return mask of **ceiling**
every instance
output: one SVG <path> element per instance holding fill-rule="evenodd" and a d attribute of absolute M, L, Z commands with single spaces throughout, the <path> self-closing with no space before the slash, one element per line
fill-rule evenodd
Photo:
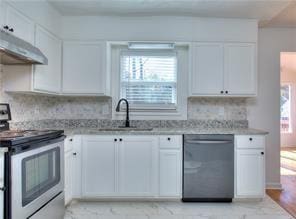
<path fill-rule="evenodd" d="M 273 26 L 296 27 L 296 0 L 48 0 L 62 15 L 69 16 L 90 16 L 94 15 L 105 16 L 160 16 L 164 15 L 183 16 L 210 17 L 229 18 L 250 18 L 259 20 L 261 26 Z"/>

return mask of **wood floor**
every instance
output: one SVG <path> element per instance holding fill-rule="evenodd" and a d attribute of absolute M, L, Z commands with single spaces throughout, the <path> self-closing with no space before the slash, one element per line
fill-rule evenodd
<path fill-rule="evenodd" d="M 296 147 L 294 148 L 283 148 L 281 152 L 281 181 L 283 189 L 282 191 L 276 190 L 268 190 L 266 191 L 268 195 L 287 211 L 295 218 L 296 218 Z"/>

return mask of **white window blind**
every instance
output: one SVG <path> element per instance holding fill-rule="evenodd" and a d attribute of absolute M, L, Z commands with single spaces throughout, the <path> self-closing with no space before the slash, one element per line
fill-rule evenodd
<path fill-rule="evenodd" d="M 177 57 L 175 51 L 142 51 L 128 50 L 121 52 L 120 65 L 120 94 L 121 98 L 126 98 L 130 103 L 132 109 L 154 109 L 158 110 L 165 109 L 176 109 L 177 101 Z"/>

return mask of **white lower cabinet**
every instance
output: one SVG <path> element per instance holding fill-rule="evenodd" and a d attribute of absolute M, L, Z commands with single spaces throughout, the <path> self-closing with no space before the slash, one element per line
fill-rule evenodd
<path fill-rule="evenodd" d="M 90 197 L 107 196 L 111 196 L 116 194 L 117 166 L 117 145 L 114 137 L 110 136 L 85 136 L 82 140 L 82 164 L 81 171 L 82 181 L 81 190 L 82 197 Z"/>
<path fill-rule="evenodd" d="M 64 164 L 64 185 L 65 201 L 65 205 L 67 205 L 71 202 L 72 198 L 73 188 L 73 147 L 73 136 L 70 136 L 65 139 Z"/>
<path fill-rule="evenodd" d="M 265 194 L 265 149 L 264 136 L 237 136 L 235 141 L 236 143 L 236 147 L 235 151 L 236 155 L 235 169 L 236 169 L 235 177 L 236 181 L 235 195 L 236 198 L 263 198 Z M 258 138 L 263 138 L 263 140 L 257 141 Z M 257 142 L 254 145 L 254 141 Z M 247 139 L 249 142 L 248 144 Z"/>
<path fill-rule="evenodd" d="M 120 137 L 119 150 L 119 177 L 118 181 L 119 189 L 119 195 L 126 196 L 151 196 L 155 195 L 156 191 L 157 167 L 157 155 L 158 157 L 157 148 L 157 138 L 155 137 L 129 136 L 131 137 Z"/>
<path fill-rule="evenodd" d="M 182 173 L 181 166 L 181 154 L 180 150 L 162 150 L 161 148 L 160 152 L 159 175 L 159 195 L 163 197 L 181 197 L 181 177 Z"/>
<path fill-rule="evenodd" d="M 66 138 L 65 149 L 65 185 L 66 203 L 70 202 L 72 198 L 142 198 L 172 198 L 177 199 L 181 198 L 182 190 L 182 136 L 172 136 L 132 135 L 119 136 L 103 135 L 85 135 L 83 136 L 73 136 L 73 143 Z M 235 198 L 263 198 L 265 193 L 265 137 L 257 135 L 250 136 L 244 135 L 237 135 L 235 139 Z M 68 144 L 74 144 L 69 149 Z"/>
<path fill-rule="evenodd" d="M 70 152 L 65 152 L 65 182 L 64 180 L 65 186 L 64 190 L 65 194 L 65 205 L 67 205 L 71 202 L 72 196 L 72 189 L 73 191 L 72 185 L 73 179 L 73 175 L 72 170 L 73 172 L 73 165 L 72 167 L 73 162 L 72 157 L 72 151 L 68 151 Z"/>
<path fill-rule="evenodd" d="M 73 198 L 107 198 L 140 197 L 159 198 L 163 197 L 168 198 L 181 197 L 181 143 L 182 136 L 166 137 L 173 140 L 168 144 L 164 144 L 165 150 L 159 144 L 161 136 L 118 136 L 86 135 L 82 137 L 80 149 L 73 151 L 77 152 L 76 159 L 73 164 L 75 172 L 79 172 L 79 163 L 80 165 L 81 175 L 77 174 L 73 178 L 74 183 L 73 188 Z M 178 145 L 176 149 L 175 141 Z"/>

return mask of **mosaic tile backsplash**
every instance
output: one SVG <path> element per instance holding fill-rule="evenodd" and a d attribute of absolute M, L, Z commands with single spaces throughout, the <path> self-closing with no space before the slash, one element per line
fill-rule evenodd
<path fill-rule="evenodd" d="M 74 129 L 78 129 L 85 128 L 89 129 L 104 128 L 116 128 L 120 126 L 123 126 L 125 121 L 121 120 L 110 120 L 80 119 L 49 119 L 45 120 L 36 120 L 20 122 L 10 122 L 10 127 L 13 129 Z M 131 126 L 142 128 L 187 128 L 185 129 L 199 128 L 205 130 L 218 128 L 229 129 L 239 129 L 248 128 L 248 121 L 246 120 L 189 120 L 132 120 L 131 122 Z"/>
<path fill-rule="evenodd" d="M 0 84 L 1 88 L 0 97 L 0 101 L 3 102 L 9 103 L 11 107 L 13 122 L 17 122 L 43 120 L 73 120 L 77 119 L 84 120 L 110 120 L 112 115 L 111 110 L 111 98 L 101 97 L 74 97 L 52 96 L 21 94 L 3 92 L 1 76 L 2 74 L 0 70 Z M 202 120 L 225 121 L 242 121 L 247 120 L 247 107 L 245 98 L 188 98 L 188 120 Z"/>

